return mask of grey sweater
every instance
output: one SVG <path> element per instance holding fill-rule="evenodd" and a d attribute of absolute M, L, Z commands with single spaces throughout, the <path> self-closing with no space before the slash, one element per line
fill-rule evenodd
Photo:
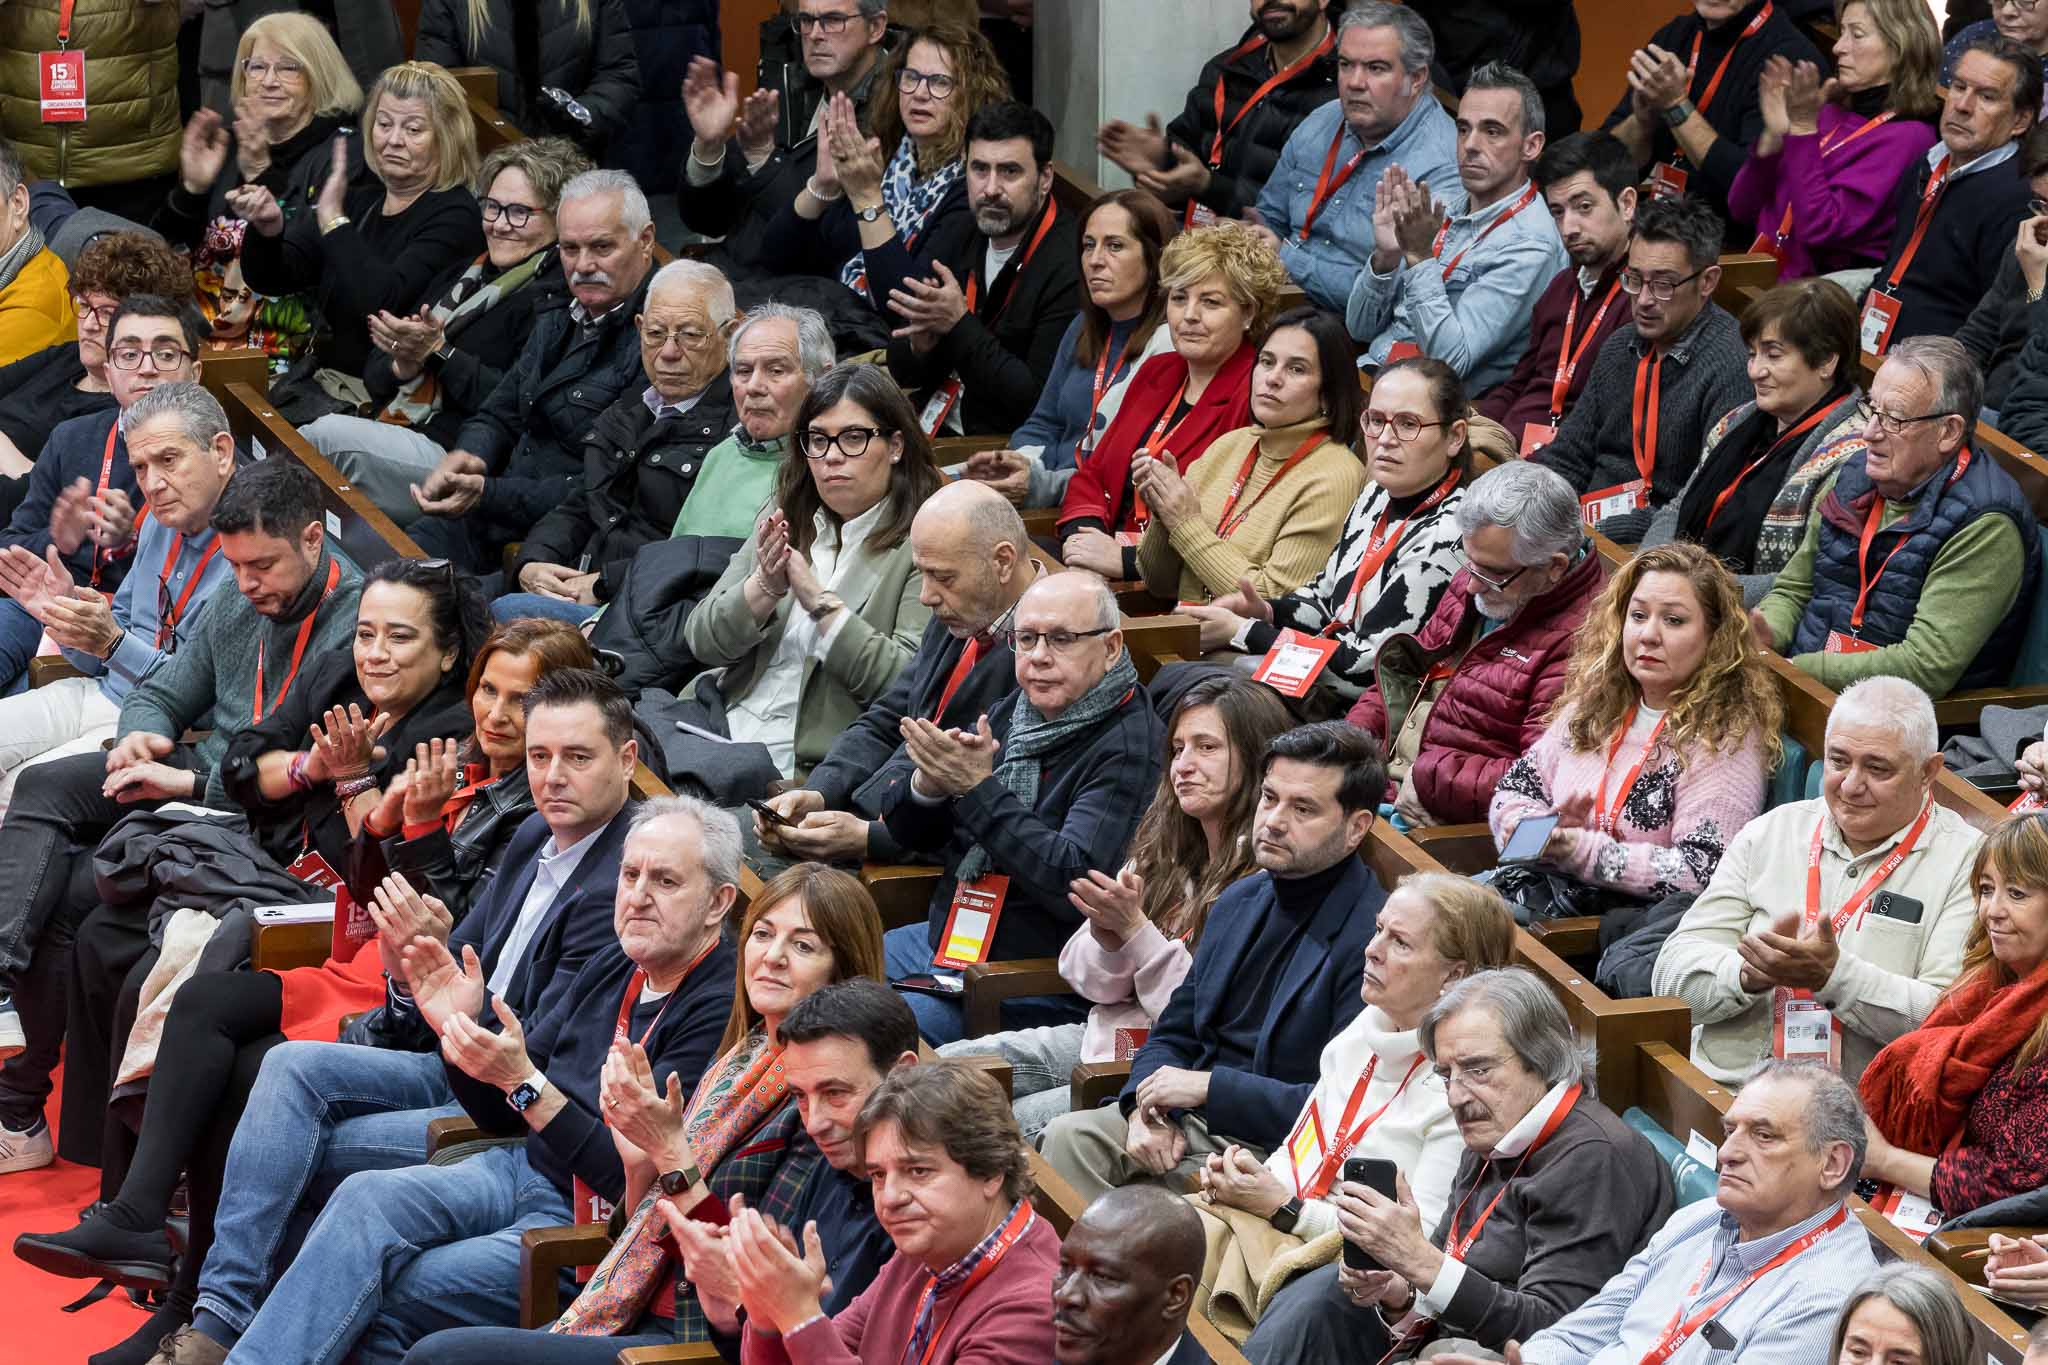
<path fill-rule="evenodd" d="M 240 591 L 223 590 L 198 631 L 129 694 L 120 711 L 118 735 L 146 732 L 177 739 L 189 729 L 212 726 L 192 751 L 192 766 L 198 778 L 193 798 L 211 807 L 234 807 L 220 779 L 216 768 L 232 737 L 252 723 L 258 644 L 262 642 L 266 703 L 273 703 L 283 692 L 299 628 L 309 612 L 316 612 L 316 624 L 307 641 L 301 667 L 328 651 L 350 648 L 362 575 L 343 557 L 332 556 L 340 571 L 333 590 L 323 601 L 332 550 L 325 550 L 304 590 L 280 619 L 260 617 Z"/>

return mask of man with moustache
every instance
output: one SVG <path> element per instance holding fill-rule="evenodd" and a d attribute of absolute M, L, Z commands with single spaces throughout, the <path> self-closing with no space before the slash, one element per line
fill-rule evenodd
<path fill-rule="evenodd" d="M 1006 99 L 977 110 L 967 125 L 965 180 L 972 218 L 953 217 L 934 246 L 933 278 L 907 280 L 890 294 L 889 308 L 901 321 L 889 350 L 889 369 L 922 407 L 922 423 L 928 434 L 1009 431 L 1028 418 L 1058 358 L 1059 345 L 1079 306 L 1079 224 L 1052 201 L 1054 128 L 1041 111 Z"/>
<path fill-rule="evenodd" d="M 1188 226 L 1242 215 L 1256 202 L 1293 129 L 1314 110 L 1336 98 L 1336 38 L 1323 0 L 1250 0 L 1252 27 L 1235 47 L 1208 60 L 1190 91 L 1184 111 L 1162 130 L 1157 113 L 1148 116 L 1145 129 L 1118 119 L 1105 123 L 1097 135 L 1101 153 L 1182 214 Z"/>
<path fill-rule="evenodd" d="M 1203 1266 L 1205 1240 L 1200 1218 L 1186 1201 L 1156 1185 L 1131 1185 L 1107 1192 L 1088 1205 L 1064 1238 L 1053 1284 L 1055 1359 L 1059 1365 L 1209 1365 L 1211 1357 L 1185 1327 Z"/>

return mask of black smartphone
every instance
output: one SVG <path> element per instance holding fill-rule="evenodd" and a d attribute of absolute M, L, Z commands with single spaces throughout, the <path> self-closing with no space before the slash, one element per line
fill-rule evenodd
<path fill-rule="evenodd" d="M 1919 924 L 1922 920 L 1924 909 L 1922 901 L 1887 891 L 1881 891 L 1874 896 L 1871 903 L 1872 913 L 1904 923 Z"/>
<path fill-rule="evenodd" d="M 1369 1187 L 1389 1200 L 1397 1199 L 1397 1168 L 1393 1160 L 1353 1157 L 1343 1162 L 1342 1177 L 1344 1181 Z M 1379 1270 L 1384 1268 L 1369 1253 L 1346 1238 L 1342 1245 L 1343 1262 L 1348 1267 L 1358 1270 Z"/>
<path fill-rule="evenodd" d="M 1560 817 L 1555 814 L 1527 815 L 1519 823 L 1498 856 L 1498 862 L 1502 864 L 1520 864 L 1533 863 L 1540 860 L 1550 835 L 1557 825 Z"/>
<path fill-rule="evenodd" d="M 795 828 L 799 823 L 789 819 L 769 806 L 765 801 L 749 798 L 744 803 L 770 824 L 787 828 Z"/>
<path fill-rule="evenodd" d="M 940 976 L 926 973 L 911 975 L 893 980 L 892 984 L 901 989 L 951 999 L 959 997 L 965 987 L 958 976 Z"/>

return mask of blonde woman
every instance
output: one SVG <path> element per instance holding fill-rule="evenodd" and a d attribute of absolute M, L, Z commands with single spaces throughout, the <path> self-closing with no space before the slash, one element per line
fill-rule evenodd
<path fill-rule="evenodd" d="M 623 0 L 521 0 L 517 7 L 512 0 L 427 0 L 421 5 L 414 57 L 451 68 L 484 66 L 496 70 L 498 106 L 503 116 L 531 137 L 550 133 L 569 136 L 594 155 L 624 126 L 642 95 L 642 81 L 631 23 Z M 535 11 L 538 78 L 530 87 L 522 73 L 515 7 Z"/>

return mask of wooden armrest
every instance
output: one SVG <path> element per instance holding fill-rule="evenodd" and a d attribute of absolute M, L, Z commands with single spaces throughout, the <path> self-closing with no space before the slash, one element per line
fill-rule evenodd
<path fill-rule="evenodd" d="M 61 679 L 85 676 L 63 655 L 39 655 L 30 660 L 28 666 L 28 680 L 31 688 L 40 688 Z"/>
<path fill-rule="evenodd" d="M 1956 692 L 1934 702 L 1938 726 L 1980 730 L 1983 709 L 1990 704 L 2022 709 L 2048 704 L 2048 685 L 2028 684 L 1989 689 L 1975 689 Z"/>
<path fill-rule="evenodd" d="M 282 971 L 301 966 L 317 966 L 326 961 L 331 949 L 333 931 L 331 922 L 257 924 L 251 954 L 253 968 L 257 970 Z"/>
<path fill-rule="evenodd" d="M 1020 515 L 1029 534 L 1033 536 L 1053 536 L 1056 532 L 1060 509 L 1056 507 L 1020 509 Z"/>
<path fill-rule="evenodd" d="M 1008 1060 L 996 1054 L 969 1054 L 949 1057 L 949 1060 L 961 1062 L 989 1076 L 997 1082 L 1006 1095 L 1014 1095 L 1014 1068 Z"/>
<path fill-rule="evenodd" d="M 1450 871 L 1470 875 L 1495 867 L 1498 854 L 1488 825 L 1480 823 L 1428 827 L 1411 830 L 1407 836 Z"/>
<path fill-rule="evenodd" d="M 430 1119 L 427 1125 L 427 1154 L 429 1158 L 442 1151 L 465 1143 L 488 1141 L 495 1135 L 483 1131 L 467 1114 Z"/>
<path fill-rule="evenodd" d="M 1998 1235 L 2013 1239 L 2027 1239 L 2048 1231 L 2040 1228 L 1991 1227 L 1938 1231 L 1932 1234 L 1922 1244 L 1926 1251 L 1949 1270 L 1972 1285 L 1981 1286 L 1986 1282 L 1984 1264 L 1991 1236 Z"/>
<path fill-rule="evenodd" d="M 1131 1071 L 1131 1062 L 1125 1060 L 1077 1064 L 1070 1074 L 1070 1109 L 1076 1112 L 1095 1108 L 1117 1096 L 1127 1082 Z"/>
<path fill-rule="evenodd" d="M 1600 918 L 1595 916 L 1561 918 L 1534 922 L 1529 927 L 1529 933 L 1561 958 L 1568 959 L 1590 958 L 1597 953 Z"/>
<path fill-rule="evenodd" d="M 874 900 L 885 929 L 927 922 L 930 916 L 932 899 L 942 872 L 933 866 L 902 864 L 863 864 L 859 878 Z"/>
<path fill-rule="evenodd" d="M 560 1316 L 559 1275 L 564 1268 L 598 1264 L 608 1252 L 613 1242 L 604 1223 L 528 1228 L 521 1235 L 520 1260 L 521 1300 L 519 1326 L 529 1330 L 545 1328 Z"/>
<path fill-rule="evenodd" d="M 932 438 L 931 443 L 935 463 L 942 468 L 963 462 L 972 455 L 985 450 L 1003 450 L 1009 448 L 1009 434 L 951 435 Z"/>
<path fill-rule="evenodd" d="M 670 1362 L 718 1362 L 722 1360 L 715 1346 L 710 1343 L 677 1344 L 622 1348 L 616 1357 L 617 1365 L 666 1365 Z"/>
<path fill-rule="evenodd" d="M 966 1037 L 980 1037 L 1000 1031 L 1000 1007 L 1002 1001 L 1023 996 L 1071 994 L 1072 989 L 1059 973 L 1057 959 L 1044 958 L 993 962 L 970 965 L 964 972 L 963 1012 Z"/>

